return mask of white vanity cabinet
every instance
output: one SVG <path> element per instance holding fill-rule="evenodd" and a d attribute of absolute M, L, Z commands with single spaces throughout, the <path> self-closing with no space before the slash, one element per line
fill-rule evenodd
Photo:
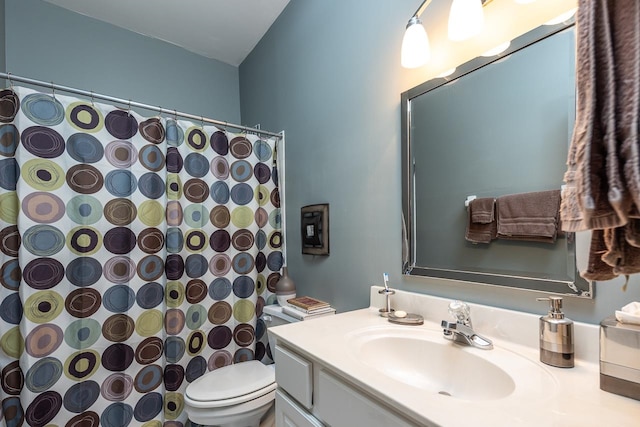
<path fill-rule="evenodd" d="M 276 409 L 276 427 L 322 427 L 323 425 L 313 416 L 300 407 L 295 400 L 280 388 L 278 388 L 276 392 L 276 397 L 275 401 Z"/>
<path fill-rule="evenodd" d="M 275 350 L 277 392 L 276 393 L 276 427 L 316 427 L 321 426 L 344 427 L 362 426 L 375 427 L 409 427 L 417 425 L 409 422 L 400 415 L 393 412 L 391 408 L 386 408 L 383 403 L 360 391 L 346 379 L 340 377 L 327 368 L 319 361 L 305 355 L 301 355 L 294 350 L 279 343 Z"/>
<path fill-rule="evenodd" d="M 398 307 L 408 307 L 425 318 L 424 326 L 396 325 L 379 316 L 379 308 L 385 304 L 379 292 L 382 288 L 374 285 L 371 289 L 372 307 L 320 318 L 311 322 L 299 322 L 269 328 L 278 384 L 276 402 L 277 426 L 382 427 L 411 426 L 429 427 L 562 426 L 600 427 L 604 426 L 639 427 L 640 407 L 637 401 L 600 390 L 598 358 L 599 329 L 597 325 L 574 322 L 576 364 L 573 369 L 554 368 L 539 362 L 539 316 L 478 305 L 473 305 L 474 325 L 493 339 L 494 349 L 489 351 L 456 345 L 442 338 L 441 320 L 447 315 L 450 300 L 398 290 L 393 298 Z"/>

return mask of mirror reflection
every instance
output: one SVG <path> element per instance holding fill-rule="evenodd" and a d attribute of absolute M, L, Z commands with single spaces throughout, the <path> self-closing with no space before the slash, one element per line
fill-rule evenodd
<path fill-rule="evenodd" d="M 409 252 L 402 269 L 406 274 L 459 280 L 588 297 L 593 297 L 592 285 L 577 274 L 575 258 L 575 234 L 559 232 L 548 240 L 534 238 L 512 239 L 504 235 L 479 243 L 469 236 L 470 217 L 467 205 L 473 198 L 499 201 L 492 214 L 502 213 L 501 232 L 507 222 L 505 208 L 509 195 L 523 195 L 515 205 L 517 211 L 523 203 L 541 204 L 534 196 L 540 192 L 559 196 L 575 114 L 575 50 L 574 27 L 570 24 L 543 26 L 513 41 L 509 50 L 497 57 L 476 59 L 459 67 L 451 77 L 434 79 L 402 94 L 403 126 L 403 213 L 407 230 Z"/>

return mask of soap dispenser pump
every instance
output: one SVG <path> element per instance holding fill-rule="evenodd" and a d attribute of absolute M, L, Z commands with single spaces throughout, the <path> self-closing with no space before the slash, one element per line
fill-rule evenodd
<path fill-rule="evenodd" d="M 573 321 L 566 318 L 562 310 L 562 297 L 554 296 L 550 296 L 545 298 L 537 298 L 538 301 L 549 301 L 550 305 L 550 310 L 546 316 L 542 316 L 539 323 L 540 333 L 540 361 L 546 364 L 557 367 L 569 368 L 574 367 Z"/>

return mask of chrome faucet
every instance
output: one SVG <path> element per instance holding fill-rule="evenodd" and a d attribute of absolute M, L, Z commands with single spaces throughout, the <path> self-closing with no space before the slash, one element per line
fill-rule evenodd
<path fill-rule="evenodd" d="M 481 336 L 472 330 L 472 324 L 470 316 L 470 308 L 466 303 L 459 301 L 454 301 L 450 303 L 448 311 L 457 321 L 453 322 L 442 320 L 441 325 L 443 329 L 444 338 L 448 339 L 461 344 L 470 345 L 479 348 L 488 350 L 493 348 L 492 341 L 487 338 Z"/>

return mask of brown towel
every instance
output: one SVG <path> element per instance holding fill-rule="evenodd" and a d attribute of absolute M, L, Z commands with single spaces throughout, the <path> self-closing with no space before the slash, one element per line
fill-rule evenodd
<path fill-rule="evenodd" d="M 481 198 L 472 200 L 469 204 L 468 209 L 468 218 L 465 239 L 473 243 L 489 243 L 496 238 L 497 228 L 497 224 L 495 218 L 495 198 Z"/>
<path fill-rule="evenodd" d="M 473 223 L 486 224 L 493 222 L 495 219 L 495 198 L 481 198 L 470 201 L 469 206 L 469 211 L 471 215 L 471 220 Z"/>
<path fill-rule="evenodd" d="M 640 273 L 640 248 L 635 247 L 627 243 L 625 236 L 625 227 L 617 227 L 619 228 L 607 229 L 604 230 L 604 239 L 607 250 L 602 256 L 602 260 L 613 268 L 613 273 L 617 275 L 627 275 Z"/>
<path fill-rule="evenodd" d="M 592 232 L 587 269 L 579 274 L 587 280 L 599 280 L 601 281 L 614 279 L 618 275 L 613 271 L 613 267 L 606 263 L 602 259 L 602 255 L 608 251 L 605 241 L 603 230 L 595 230 Z"/>
<path fill-rule="evenodd" d="M 638 94 L 640 87 L 640 64 L 639 55 L 640 45 L 639 6 L 637 0 L 580 0 L 578 9 L 576 75 L 577 99 L 576 120 L 568 158 L 568 168 L 565 178 L 567 189 L 562 205 L 562 228 L 566 231 L 613 228 L 625 225 L 633 202 L 640 203 L 640 178 L 637 141 Z"/>
<path fill-rule="evenodd" d="M 557 237 L 559 209 L 560 205 L 560 190 L 550 190 L 538 192 L 523 193 L 499 197 L 496 202 L 497 211 L 498 239 L 521 240 L 554 243 Z"/>
<path fill-rule="evenodd" d="M 628 244 L 635 247 L 640 247 L 640 220 L 638 219 L 632 218 L 624 228 L 625 230 L 625 239 Z"/>
<path fill-rule="evenodd" d="M 610 280 L 620 275 L 628 275 L 640 272 L 640 250 L 635 243 L 639 242 L 639 225 L 638 220 L 633 220 L 627 226 L 602 230 L 593 230 L 589 255 L 588 266 L 586 271 L 581 272 L 581 276 L 588 280 L 599 280 L 601 281 Z"/>
<path fill-rule="evenodd" d="M 579 0 L 577 19 L 577 37 L 576 78 L 577 97 L 576 120 L 567 162 L 568 168 L 565 177 L 567 192 L 563 194 L 561 210 L 562 228 L 566 231 L 594 230 L 589 259 L 594 262 L 591 276 L 598 274 L 608 278 L 613 275 L 640 273 L 640 225 L 636 222 L 640 205 L 640 150 L 638 133 L 640 109 L 640 3 L 636 0 Z M 611 273 L 595 267 L 600 261 L 610 267 Z"/>

